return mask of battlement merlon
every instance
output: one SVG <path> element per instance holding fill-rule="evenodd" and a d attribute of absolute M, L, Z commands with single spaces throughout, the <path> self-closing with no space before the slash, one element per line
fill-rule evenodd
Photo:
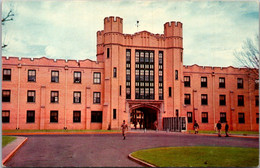
<path fill-rule="evenodd" d="M 111 17 L 106 17 L 104 20 L 104 33 L 110 32 L 114 32 L 123 33 L 123 19 L 119 17 L 109 16 Z"/>
<path fill-rule="evenodd" d="M 165 37 L 173 37 L 171 36 L 177 37 L 181 37 L 182 39 L 183 35 L 183 26 L 181 22 L 180 22 L 170 21 L 172 22 L 168 22 L 164 24 L 164 33 Z"/>

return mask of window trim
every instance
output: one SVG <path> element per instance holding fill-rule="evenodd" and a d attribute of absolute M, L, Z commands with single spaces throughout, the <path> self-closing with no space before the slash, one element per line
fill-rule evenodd
<path fill-rule="evenodd" d="M 203 76 L 201 76 L 201 88 L 207 88 L 208 87 L 207 82 L 207 77 Z M 206 82 L 202 82 L 202 79 L 206 79 Z M 204 85 L 205 85 L 205 86 L 204 87 Z"/>
<path fill-rule="evenodd" d="M 241 112 L 238 113 L 238 124 L 245 124 L 245 113 Z M 240 115 L 242 115 L 243 116 L 243 118 L 240 118 Z M 240 122 L 242 120 L 242 122 Z M 240 120 L 241 119 L 241 120 Z"/>
<path fill-rule="evenodd" d="M 27 93 L 27 103 L 35 103 L 36 101 L 36 91 L 34 90 L 28 90 Z M 33 92 L 34 93 L 33 100 L 34 101 L 29 101 L 29 92 Z M 32 96 L 31 95 L 31 97 L 32 97 Z"/>
<path fill-rule="evenodd" d="M 11 90 L 2 90 L 2 99 L 2 103 L 6 103 L 11 102 Z M 9 101 L 4 101 L 4 97 L 3 93 L 6 91 L 10 92 L 9 93 Z"/>
<path fill-rule="evenodd" d="M 59 103 L 59 91 L 51 91 L 50 102 L 51 103 Z M 55 93 L 53 92 L 57 92 L 57 98 L 58 96 L 57 101 L 53 101 L 52 100 L 52 93 Z M 55 96 L 54 99 L 55 100 Z"/>
<path fill-rule="evenodd" d="M 81 111 L 79 110 L 74 110 L 73 113 L 73 123 L 81 123 Z M 78 113 L 79 111 L 79 118 L 78 116 L 79 120 L 79 121 L 74 120 L 76 119 L 75 113 Z"/>
<path fill-rule="evenodd" d="M 50 113 L 50 123 L 59 123 L 59 114 L 58 110 L 51 110 Z M 55 113 L 57 112 L 57 121 L 52 121 L 52 116 L 53 118 L 52 113 L 56 112 Z M 55 116 L 54 115 L 54 117 L 55 117 Z"/>
<path fill-rule="evenodd" d="M 91 111 L 91 123 L 102 123 L 103 122 L 103 111 Z M 98 116 L 94 117 L 93 113 L 101 113 L 101 118 L 98 118 Z M 94 119 L 95 119 L 95 120 Z M 94 121 L 93 120 L 94 120 Z"/>
<path fill-rule="evenodd" d="M 28 74 L 27 79 L 28 77 L 27 82 L 36 82 L 36 70 L 32 69 L 28 69 Z M 34 71 L 35 73 L 35 75 L 34 78 L 35 76 L 34 80 L 29 80 L 29 78 L 30 74 L 29 76 L 30 71 Z"/>
<path fill-rule="evenodd" d="M 101 84 L 101 72 L 94 72 L 93 75 L 93 84 Z M 100 76 L 95 76 L 95 75 L 99 75 Z"/>
<path fill-rule="evenodd" d="M 2 81 L 11 81 L 12 77 L 12 69 L 8 69 L 4 68 L 2 74 L 3 72 L 2 77 Z M 10 70 L 10 75 L 6 75 L 4 74 L 5 70 Z M 5 79 L 5 75 L 6 76 L 10 76 L 10 78 L 11 79 Z M 9 77 L 8 77 L 8 78 L 9 78 Z"/>
<path fill-rule="evenodd" d="M 10 110 L 2 110 L 2 124 L 10 123 Z M 3 116 L 3 112 L 9 113 L 8 114 L 7 118 L 8 116 L 8 121 L 3 121 L 3 117 L 7 117 L 5 116 Z"/>
<path fill-rule="evenodd" d="M 101 92 L 93 92 L 93 104 L 101 104 Z M 99 102 L 95 101 L 95 95 L 98 94 L 99 94 Z M 96 98 L 96 100 L 97 100 L 97 99 Z"/>
<path fill-rule="evenodd" d="M 193 119 L 192 112 L 187 112 L 187 123 L 193 123 Z M 191 121 L 189 121 L 189 119 L 190 117 Z M 191 116 L 189 117 L 189 113 Z"/>
<path fill-rule="evenodd" d="M 55 70 L 51 70 L 51 78 L 51 83 L 59 83 L 59 75 L 59 71 Z M 57 77 L 52 75 L 54 74 L 52 74 L 53 72 L 57 72 L 58 74 L 57 78 L 58 80 L 57 81 L 53 80 L 55 81 L 52 80 L 53 78 L 53 77 Z M 56 78 L 54 78 L 54 79 L 55 79 Z"/>
<path fill-rule="evenodd" d="M 73 83 L 76 84 L 81 84 L 82 82 L 82 75 L 81 71 L 74 71 L 73 76 Z M 76 79 L 75 76 L 76 73 L 80 74 L 80 77 L 76 77 L 79 78 L 79 82 L 75 82 L 78 81 L 74 79 Z"/>
<path fill-rule="evenodd" d="M 27 110 L 26 115 L 26 122 L 27 124 L 31 124 L 35 123 L 35 110 Z M 30 121 L 28 120 L 29 118 L 28 119 L 29 115 L 28 117 L 28 112 L 33 112 L 33 121 Z"/>
<path fill-rule="evenodd" d="M 81 104 L 81 91 L 74 91 L 73 94 L 73 103 L 76 104 Z M 79 93 L 79 102 L 74 101 L 76 100 L 75 94 L 78 93 Z"/>
<path fill-rule="evenodd" d="M 208 124 L 209 122 L 208 118 L 209 120 L 208 112 L 202 112 L 201 115 L 201 123 L 203 123 L 204 125 L 204 123 Z M 205 113 L 207 117 L 203 117 L 203 113 L 204 115 Z M 204 120 L 205 120 L 207 121 L 203 121 L 203 119 L 203 118 L 207 118 L 205 119 Z"/>

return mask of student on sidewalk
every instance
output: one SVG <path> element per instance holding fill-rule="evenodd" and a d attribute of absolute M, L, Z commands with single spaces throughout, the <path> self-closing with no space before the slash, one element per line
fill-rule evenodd
<path fill-rule="evenodd" d="M 126 128 L 128 131 L 128 127 L 126 123 L 125 124 L 125 120 L 123 120 L 123 122 L 121 126 L 122 128 L 122 134 L 124 138 L 122 139 L 125 140 L 126 136 Z"/>
<path fill-rule="evenodd" d="M 226 137 L 229 137 L 228 130 L 229 128 L 228 121 L 226 121 L 225 130 Z"/>
<path fill-rule="evenodd" d="M 196 123 L 196 119 L 194 125 L 195 134 L 199 133 L 198 132 L 199 126 L 197 122 Z"/>
<path fill-rule="evenodd" d="M 216 127 L 217 127 L 218 132 L 218 136 L 221 137 L 221 126 L 222 128 L 220 121 L 221 120 L 219 120 Z"/>

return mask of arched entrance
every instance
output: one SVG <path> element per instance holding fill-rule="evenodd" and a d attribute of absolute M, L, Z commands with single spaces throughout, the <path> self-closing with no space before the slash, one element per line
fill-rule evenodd
<path fill-rule="evenodd" d="M 158 115 L 159 111 L 153 108 L 151 108 L 147 106 L 142 106 L 144 107 L 139 107 L 131 110 L 130 113 L 130 117 L 131 129 L 151 129 L 155 130 L 156 128 L 156 124 L 158 128 Z"/>

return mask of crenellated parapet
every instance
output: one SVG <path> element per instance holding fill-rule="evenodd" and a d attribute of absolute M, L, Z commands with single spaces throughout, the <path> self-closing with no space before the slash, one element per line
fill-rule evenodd
<path fill-rule="evenodd" d="M 111 17 L 106 17 L 104 20 L 104 33 L 113 32 L 123 33 L 123 19 L 119 17 L 109 16 Z"/>
<path fill-rule="evenodd" d="M 164 24 L 164 33 L 165 37 L 173 37 L 171 36 L 177 37 L 181 37 L 181 39 L 183 35 L 182 32 L 182 23 L 180 22 L 171 21 L 173 22 L 168 22 Z"/>
<path fill-rule="evenodd" d="M 64 66 L 71 67 L 91 68 L 103 68 L 103 63 L 101 63 L 87 59 L 83 60 L 74 60 L 56 59 L 50 59 L 45 57 L 37 58 L 27 58 L 11 57 L 7 57 L 3 56 L 2 59 L 2 65 L 12 65 L 17 66 L 15 65 L 28 66 L 41 66 L 46 67 L 50 66 L 55 67 L 55 66 L 60 67 L 66 67 Z"/>

